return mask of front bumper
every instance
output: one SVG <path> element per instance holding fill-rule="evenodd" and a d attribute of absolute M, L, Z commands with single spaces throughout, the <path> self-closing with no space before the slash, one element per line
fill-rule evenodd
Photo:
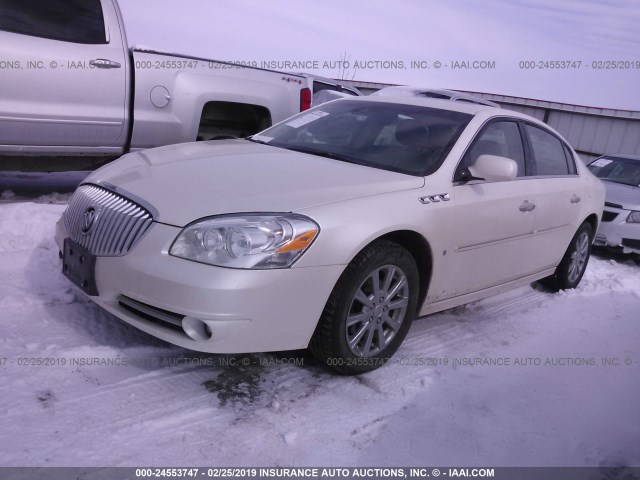
<path fill-rule="evenodd" d="M 627 223 L 626 220 L 630 211 L 607 206 L 604 211 L 603 218 L 607 218 L 612 220 L 601 222 L 597 232 L 594 244 L 599 246 L 618 247 L 622 248 L 624 253 L 636 253 L 640 254 L 640 223 Z"/>
<path fill-rule="evenodd" d="M 210 266 L 170 256 L 167 251 L 181 229 L 155 222 L 137 246 L 124 257 L 97 257 L 95 268 L 95 279 L 99 295 L 88 297 L 103 308 L 124 321 L 156 337 L 188 349 L 214 353 L 243 353 L 299 349 L 307 347 L 326 302 L 344 267 L 339 265 L 269 270 L 242 270 Z M 139 314 L 143 309 L 131 309 L 130 304 L 151 307 L 151 313 L 164 311 L 177 322 L 171 325 L 163 321 L 155 321 L 152 315 Z M 67 235 L 62 218 L 56 225 L 56 242 L 61 249 Z M 206 325 L 206 335 L 197 332 L 199 326 Z"/>

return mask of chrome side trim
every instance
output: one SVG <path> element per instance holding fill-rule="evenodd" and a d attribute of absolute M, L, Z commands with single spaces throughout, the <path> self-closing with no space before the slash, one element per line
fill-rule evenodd
<path fill-rule="evenodd" d="M 74 120 L 64 119 L 42 118 L 30 118 L 10 116 L 0 116 L 0 121 L 31 123 L 44 123 L 51 124 L 74 125 L 109 126 L 123 126 L 123 121 L 111 121 L 89 120 Z"/>
<path fill-rule="evenodd" d="M 507 237 L 496 240 L 481 243 L 462 246 L 453 248 L 456 253 L 457 253 L 493 245 L 497 245 L 517 240 L 520 240 L 532 237 L 537 233 L 531 232 L 524 234 L 515 236 Z"/>
<path fill-rule="evenodd" d="M 440 194 L 425 196 L 419 198 L 419 201 L 424 204 L 437 203 L 441 202 L 441 201 L 445 202 L 450 201 L 450 194 L 448 193 L 443 193 L 441 194 Z"/>

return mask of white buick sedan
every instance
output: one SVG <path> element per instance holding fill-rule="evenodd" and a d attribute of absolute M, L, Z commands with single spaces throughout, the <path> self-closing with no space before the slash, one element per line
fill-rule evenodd
<path fill-rule="evenodd" d="M 145 332 L 185 348 L 212 353 L 240 353 L 308 348 L 320 359 L 341 373 L 358 374 L 380 367 L 400 346 L 413 319 L 543 279 L 561 289 L 577 287 L 583 275 L 604 205 L 604 187 L 578 159 L 568 143 L 546 125 L 528 116 L 487 106 L 421 98 L 365 97 L 333 101 L 293 117 L 248 139 L 182 144 L 133 153 L 96 171 L 79 186 L 57 226 L 56 236 L 65 275 L 101 307 Z"/>

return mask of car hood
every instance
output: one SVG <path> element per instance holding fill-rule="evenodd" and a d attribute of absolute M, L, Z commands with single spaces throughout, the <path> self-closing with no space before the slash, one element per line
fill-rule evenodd
<path fill-rule="evenodd" d="M 628 185 L 625 185 L 609 181 L 602 181 L 606 189 L 606 202 L 621 205 L 624 209 L 631 210 L 640 210 L 640 188 Z"/>
<path fill-rule="evenodd" d="M 83 183 L 105 184 L 126 196 L 131 196 L 149 204 L 157 210 L 156 221 L 180 227 L 199 218 L 220 214 L 243 212 L 291 212 L 316 205 L 402 190 L 421 188 L 424 184 L 424 178 L 407 175 L 254 143 L 244 140 L 220 140 L 167 146 L 129 154 L 91 174 Z"/>

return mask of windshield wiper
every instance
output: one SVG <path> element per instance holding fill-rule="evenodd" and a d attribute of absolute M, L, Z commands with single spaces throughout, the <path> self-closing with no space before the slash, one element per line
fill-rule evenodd
<path fill-rule="evenodd" d="M 277 144 L 273 146 L 285 149 L 314 155 L 323 157 L 355 164 L 361 165 L 361 163 L 351 158 L 333 152 L 311 149 L 303 147 L 293 146 L 282 146 Z"/>

